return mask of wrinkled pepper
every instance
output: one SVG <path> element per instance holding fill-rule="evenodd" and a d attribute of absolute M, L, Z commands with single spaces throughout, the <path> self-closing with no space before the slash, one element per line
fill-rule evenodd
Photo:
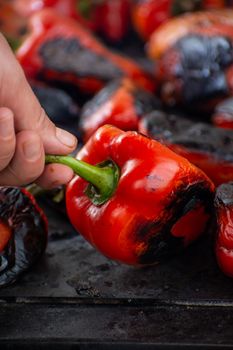
<path fill-rule="evenodd" d="M 186 158 L 205 172 L 212 180 L 216 185 L 233 180 L 233 131 L 214 127 L 210 124 L 196 123 L 179 115 L 171 114 L 161 111 L 154 111 L 143 117 L 139 124 L 139 130 L 140 132 L 161 142 L 168 146 L 173 151 Z"/>
<path fill-rule="evenodd" d="M 168 106 L 181 105 L 193 110 L 194 108 L 212 111 L 217 103 L 221 100 L 231 95 L 233 90 L 233 9 L 226 10 L 199 12 L 191 14 L 187 14 L 171 20 L 161 26 L 151 37 L 148 46 L 148 53 L 151 59 L 155 60 L 155 73 L 160 89 L 161 98 Z"/>
<path fill-rule="evenodd" d="M 46 163 L 60 163 L 70 166 L 78 175 L 68 185 L 66 195 L 67 213 L 73 225 L 92 245 L 109 258 L 133 265 L 146 265 L 154 264 L 180 251 L 206 231 L 211 214 L 212 209 L 214 185 L 204 173 L 186 160 L 173 152 L 163 145 L 134 131 L 125 132 L 115 127 L 106 125 L 97 130 L 78 154 L 78 161 L 71 157 L 47 155 Z"/>
<path fill-rule="evenodd" d="M 166 22 L 170 18 L 181 14 L 187 12 L 199 11 L 203 9 L 214 9 L 223 8 L 225 4 L 225 0 L 158 0 L 140 0 L 135 2 L 132 12 L 133 21 L 134 27 L 141 37 L 145 40 L 149 39 L 150 35 L 164 22 Z"/>
<path fill-rule="evenodd" d="M 159 100 L 152 94 L 139 87 L 131 80 L 127 78 L 122 78 L 124 79 L 117 80 L 110 83 L 96 94 L 93 98 L 84 105 L 81 111 L 80 118 L 80 127 L 83 139 L 87 141 L 90 136 L 101 126 L 105 124 L 110 124 L 124 130 L 138 130 L 138 124 L 141 117 L 145 114 L 160 106 Z"/>
<path fill-rule="evenodd" d="M 215 250 L 217 259 L 219 265 L 221 270 L 228 276 L 233 277 L 233 182 L 229 182 L 218 187 L 216 191 L 215 202 L 215 208 L 217 223 L 217 233 Z"/>
<path fill-rule="evenodd" d="M 91 94 L 103 87 L 106 83 L 114 78 L 125 76 L 131 77 L 136 82 L 143 87 L 149 90 L 154 90 L 155 86 L 154 81 L 150 76 L 142 70 L 138 64 L 127 58 L 112 52 L 104 46 L 87 31 L 76 22 L 74 20 L 60 16 L 49 9 L 34 14 L 31 19 L 31 30 L 30 34 L 18 51 L 17 56 L 28 78 L 35 79 L 41 79 L 54 82 L 67 83 L 79 88 L 83 92 Z"/>
<path fill-rule="evenodd" d="M 233 129 L 233 98 L 229 98 L 225 100 L 217 105 L 214 112 L 212 116 L 212 122 L 215 126 L 223 128 L 232 129 Z"/>
<path fill-rule="evenodd" d="M 37 204 L 34 198 L 27 190 L 13 187 L 0 187 L 0 286 L 4 286 L 13 283 L 41 257 L 45 250 L 47 242 L 47 236 L 48 228 L 46 216 Z"/>

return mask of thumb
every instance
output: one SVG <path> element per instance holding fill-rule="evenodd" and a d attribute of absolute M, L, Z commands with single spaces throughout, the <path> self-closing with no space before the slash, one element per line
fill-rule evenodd
<path fill-rule="evenodd" d="M 38 101 L 27 81 L 23 71 L 21 67 L 3 36 L 0 34 L 0 60 L 1 64 L 0 73 L 0 82 L 1 86 L 0 93 L 0 105 L 7 107 L 13 111 L 15 118 L 15 128 L 16 132 L 27 130 L 32 130 L 37 132 L 41 137 L 44 146 L 45 152 L 56 154 L 67 154 L 73 151 L 77 145 L 77 141 L 75 137 L 69 133 L 55 126 L 48 117 Z"/>

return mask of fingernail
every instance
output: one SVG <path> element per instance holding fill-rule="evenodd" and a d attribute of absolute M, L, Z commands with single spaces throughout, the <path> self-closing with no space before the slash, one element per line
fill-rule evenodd
<path fill-rule="evenodd" d="M 23 151 L 26 158 L 27 159 L 33 161 L 34 161 L 40 158 L 41 154 L 41 145 L 39 141 L 37 140 L 33 140 L 35 141 L 29 140 L 31 141 L 26 141 L 23 145 Z"/>
<path fill-rule="evenodd" d="M 0 113 L 0 137 L 3 138 L 7 138 L 11 136 L 14 132 L 14 128 L 13 119 L 11 114 L 7 114 L 1 115 Z"/>
<path fill-rule="evenodd" d="M 75 136 L 74 136 L 68 132 L 62 129 L 58 128 L 56 128 L 56 136 L 58 140 L 66 146 L 70 148 L 75 148 L 76 144 L 77 144 L 77 140 Z"/>

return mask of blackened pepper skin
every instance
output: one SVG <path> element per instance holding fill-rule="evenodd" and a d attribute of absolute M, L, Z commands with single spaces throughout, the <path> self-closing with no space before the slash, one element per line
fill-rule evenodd
<path fill-rule="evenodd" d="M 164 143 L 172 150 L 185 157 L 191 162 L 200 168 L 218 185 L 224 182 L 233 180 L 233 131 L 214 127 L 213 125 L 202 123 L 195 123 L 192 121 L 174 114 L 158 111 L 153 111 L 142 119 L 139 125 L 139 131 L 146 135 L 151 137 Z"/>
<path fill-rule="evenodd" d="M 106 83 L 115 78 L 123 76 L 130 77 L 143 87 L 150 91 L 154 91 L 155 87 L 154 79 L 137 64 L 134 61 L 119 54 L 112 52 L 95 38 L 85 29 L 81 27 L 79 23 L 71 19 L 60 16 L 53 11 L 47 9 L 37 13 L 30 18 L 31 30 L 30 34 L 19 49 L 17 53 L 17 56 L 28 78 L 33 79 L 38 79 L 72 85 L 73 87 L 86 94 L 93 94 L 100 90 Z"/>
<path fill-rule="evenodd" d="M 233 10 L 228 10 L 199 12 L 191 14 L 187 14 L 175 19 L 172 19 L 163 25 L 152 35 L 148 47 L 149 57 L 156 60 L 156 73 L 160 86 L 161 96 L 164 102 L 169 105 L 182 105 L 193 110 L 195 108 L 213 111 L 215 105 L 221 100 L 232 94 L 233 37 Z"/>
<path fill-rule="evenodd" d="M 137 85 L 132 80 L 125 78 L 111 82 L 97 94 L 96 94 L 94 98 L 85 104 L 82 109 L 80 119 L 80 127 L 85 141 L 101 126 L 105 124 L 110 124 L 120 128 L 123 130 L 138 130 L 138 124 L 141 117 L 156 108 L 160 108 L 160 102 L 155 96 Z"/>
<path fill-rule="evenodd" d="M 227 96 L 229 93 L 228 84 L 225 70 L 233 63 L 233 50 L 231 41 L 227 38 L 219 36 L 208 37 L 192 34 L 181 38 L 171 49 L 166 52 L 160 64 L 159 69 L 163 71 L 168 68 L 167 76 L 161 77 L 161 80 L 163 80 L 161 92 L 163 100 L 169 103 L 169 99 L 173 99 L 185 105 L 192 103 L 198 103 L 214 98 Z M 176 57 L 176 62 L 170 66 L 171 57 Z M 168 87 L 169 84 L 172 84 L 174 88 L 170 96 L 171 91 Z"/>
<path fill-rule="evenodd" d="M 9 231 L 9 238 L 4 247 L 1 247 L 0 258 L 0 286 L 4 286 L 15 282 L 20 276 L 24 272 L 30 268 L 41 256 L 45 251 L 47 240 L 47 221 L 41 209 L 37 205 L 33 197 L 26 191 L 18 188 L 6 187 L 0 187 L 0 235 L 3 229 Z"/>
<path fill-rule="evenodd" d="M 215 246 L 216 255 L 219 266 L 224 273 L 229 276 L 233 278 L 233 257 L 232 253 L 233 249 L 233 182 L 229 182 L 221 185 L 217 189 L 215 199 L 215 207 L 217 223 L 217 227 L 216 248 Z"/>

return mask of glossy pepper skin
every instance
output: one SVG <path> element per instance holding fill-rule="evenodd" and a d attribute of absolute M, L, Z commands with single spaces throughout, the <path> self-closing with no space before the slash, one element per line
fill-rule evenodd
<path fill-rule="evenodd" d="M 117 80 L 110 83 L 95 95 L 93 99 L 87 102 L 82 108 L 80 118 L 80 127 L 84 141 L 86 142 L 93 133 L 101 126 L 105 124 L 111 124 L 123 130 L 138 130 L 138 124 L 141 117 L 145 114 L 160 106 L 159 100 L 152 94 L 139 87 L 131 80 L 127 78 L 122 78 L 124 79 Z"/>
<path fill-rule="evenodd" d="M 149 90 L 154 90 L 154 83 L 153 79 L 131 60 L 120 55 L 111 52 L 74 20 L 60 16 L 52 11 L 48 9 L 35 14 L 31 20 L 31 33 L 20 48 L 17 55 L 20 62 L 23 67 L 25 72 L 28 77 L 34 79 L 38 78 L 49 81 L 54 81 L 68 83 L 78 88 L 83 92 L 91 94 L 97 91 L 101 88 L 109 81 L 115 78 L 125 76 L 130 77 L 141 86 Z"/>
<path fill-rule="evenodd" d="M 233 98 L 228 98 L 217 105 L 214 112 L 212 116 L 212 122 L 215 126 L 223 128 L 232 129 L 233 129 Z"/>
<path fill-rule="evenodd" d="M 47 220 L 44 214 L 37 204 L 33 196 L 24 189 L 9 187 L 0 187 L 0 286 L 4 286 L 13 283 L 20 277 L 22 273 L 29 269 L 35 262 L 37 262 L 45 250 L 47 242 L 47 233 L 48 229 L 47 224 Z"/>
<path fill-rule="evenodd" d="M 205 232 L 210 216 L 214 186 L 205 174 L 187 161 L 158 142 L 143 136 L 134 131 L 125 132 L 115 127 L 106 125 L 100 128 L 89 140 L 78 154 L 78 159 L 93 164 L 98 164 L 109 159 L 116 163 L 120 170 L 120 176 L 118 184 L 111 198 L 103 204 L 98 206 L 92 203 L 85 191 L 88 183 L 79 177 L 75 177 L 68 185 L 66 195 L 67 211 L 70 219 L 74 226 L 92 245 L 109 258 L 133 265 L 143 265 L 154 264 L 178 252 Z"/>
<path fill-rule="evenodd" d="M 216 191 L 215 202 L 215 209 L 217 221 L 217 231 L 216 244 L 215 248 L 217 260 L 220 268 L 227 276 L 233 277 L 233 252 L 232 254 L 233 246 L 233 182 L 222 184 L 222 185 L 218 187 Z"/>
<path fill-rule="evenodd" d="M 195 123 L 191 120 L 185 118 L 178 115 L 166 113 L 162 111 L 153 111 L 142 119 L 139 125 L 139 131 L 146 135 L 162 142 L 175 152 L 186 158 L 205 172 L 212 180 L 216 185 L 233 180 L 233 131 L 214 127 L 209 124 L 199 123 Z"/>
<path fill-rule="evenodd" d="M 136 30 L 144 40 L 148 40 L 151 35 L 161 24 L 165 22 L 170 18 L 181 14 L 187 12 L 191 12 L 204 9 L 214 9 L 223 8 L 225 4 L 224 0 L 159 0 L 139 0 L 134 2 L 132 13 L 134 27 Z"/>
<path fill-rule="evenodd" d="M 156 61 L 156 76 L 159 82 L 162 100 L 168 105 L 182 105 L 186 107 L 197 108 L 204 108 L 212 111 L 216 103 L 232 94 L 233 82 L 232 76 L 233 68 L 233 11 L 229 9 L 226 10 L 199 12 L 192 14 L 187 14 L 172 20 L 161 26 L 151 37 L 148 46 L 148 53 L 150 57 Z"/>

